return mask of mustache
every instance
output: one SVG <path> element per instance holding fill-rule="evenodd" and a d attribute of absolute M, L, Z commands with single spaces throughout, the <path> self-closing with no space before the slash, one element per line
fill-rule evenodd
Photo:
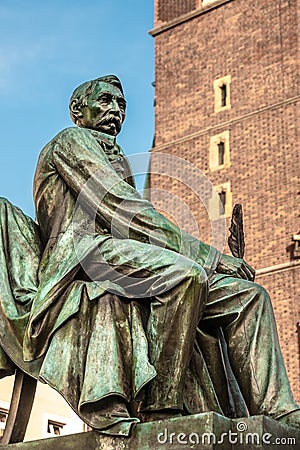
<path fill-rule="evenodd" d="M 110 114 L 108 114 L 100 119 L 97 123 L 97 125 L 107 125 L 113 123 L 117 126 L 121 126 L 122 124 L 122 118 L 119 116 L 114 115 Z"/>

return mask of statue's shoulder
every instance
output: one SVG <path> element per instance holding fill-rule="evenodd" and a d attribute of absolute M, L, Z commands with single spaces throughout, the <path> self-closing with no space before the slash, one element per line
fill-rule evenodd
<path fill-rule="evenodd" d="M 68 148 L 67 141 L 75 138 L 71 136 L 75 136 L 77 132 L 77 128 L 73 127 L 69 127 L 61 131 L 50 140 L 42 149 L 39 156 L 38 163 L 38 167 L 46 165 L 52 164 L 53 154 L 57 146 Z"/>
<path fill-rule="evenodd" d="M 53 161 L 57 153 L 63 153 L 71 158 L 74 153 L 78 152 L 79 147 L 93 147 L 94 139 L 92 135 L 90 130 L 77 127 L 68 127 L 61 131 L 55 136 L 45 145 L 41 151 L 39 156 L 36 170 L 39 171 L 51 170 L 53 167 Z"/>
<path fill-rule="evenodd" d="M 73 127 L 69 127 L 64 129 L 54 136 L 43 148 L 41 153 L 46 153 L 50 151 L 51 151 L 56 144 L 67 140 L 71 138 L 77 134 L 77 128 Z"/>
<path fill-rule="evenodd" d="M 95 132 L 92 130 L 87 128 L 73 127 L 68 127 L 60 132 L 52 139 L 51 143 L 58 143 L 62 146 L 68 145 L 68 143 L 72 145 L 76 144 L 83 145 L 89 143 L 94 143 L 96 139 L 94 135 Z M 97 140 L 99 144 L 99 139 L 97 139 Z"/>
<path fill-rule="evenodd" d="M 53 160 L 57 154 L 62 152 L 70 157 L 84 148 L 88 148 L 90 152 L 99 152 L 101 147 L 101 143 L 95 138 L 93 134 L 93 130 L 88 129 L 84 128 L 74 127 L 68 127 L 61 131 L 48 142 L 42 150 L 39 157 L 38 166 L 45 165 L 53 166 Z"/>
<path fill-rule="evenodd" d="M 52 142 L 57 142 L 62 141 L 60 142 L 71 140 L 79 140 L 83 139 L 86 135 L 86 130 L 82 128 L 76 127 L 68 127 L 59 132 L 51 141 Z"/>

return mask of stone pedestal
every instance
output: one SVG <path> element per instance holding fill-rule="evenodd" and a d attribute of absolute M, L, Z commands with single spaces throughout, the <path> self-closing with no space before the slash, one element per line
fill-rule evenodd
<path fill-rule="evenodd" d="M 199 414 L 191 416 L 136 425 L 130 438 L 104 436 L 94 431 L 72 435 L 3 446 L 2 450 L 165 450 L 177 450 L 184 449 L 207 450 L 213 449 L 226 450 L 257 450 L 261 449 L 290 450 L 300 450 L 300 431 L 292 429 L 264 416 L 256 416 L 244 419 L 231 420 L 212 412 L 211 413 Z"/>

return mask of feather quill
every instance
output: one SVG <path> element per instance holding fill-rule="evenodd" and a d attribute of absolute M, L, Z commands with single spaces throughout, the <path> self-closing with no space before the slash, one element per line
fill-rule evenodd
<path fill-rule="evenodd" d="M 244 242 L 243 219 L 242 204 L 236 204 L 233 209 L 231 223 L 229 230 L 230 231 L 230 235 L 228 239 L 228 244 L 230 249 L 233 256 L 239 258 L 243 258 L 244 256 L 245 243 Z"/>

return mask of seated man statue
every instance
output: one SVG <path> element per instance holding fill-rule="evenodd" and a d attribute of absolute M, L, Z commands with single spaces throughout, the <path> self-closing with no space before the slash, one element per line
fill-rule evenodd
<path fill-rule="evenodd" d="M 117 77 L 109 75 L 82 84 L 73 93 L 70 103 L 71 116 L 76 126 L 63 130 L 46 145 L 40 155 L 34 179 L 35 222 L 3 198 L 0 202 L 0 262 L 1 266 L 0 367 L 2 376 L 12 374 L 16 366 L 57 390 L 84 421 L 101 432 L 116 435 L 128 435 L 134 423 L 197 413 L 212 410 L 225 415 L 224 407 L 218 397 L 217 378 L 214 347 L 202 343 L 213 338 L 214 330 L 222 325 L 227 344 L 230 363 L 250 415 L 262 414 L 300 429 L 300 409 L 293 399 L 279 346 L 272 307 L 267 292 L 253 281 L 255 271 L 241 259 L 228 256 L 185 233 L 156 210 L 150 202 L 141 198 L 135 187 L 128 161 L 115 141 L 125 118 L 126 105 L 121 84 Z"/>

